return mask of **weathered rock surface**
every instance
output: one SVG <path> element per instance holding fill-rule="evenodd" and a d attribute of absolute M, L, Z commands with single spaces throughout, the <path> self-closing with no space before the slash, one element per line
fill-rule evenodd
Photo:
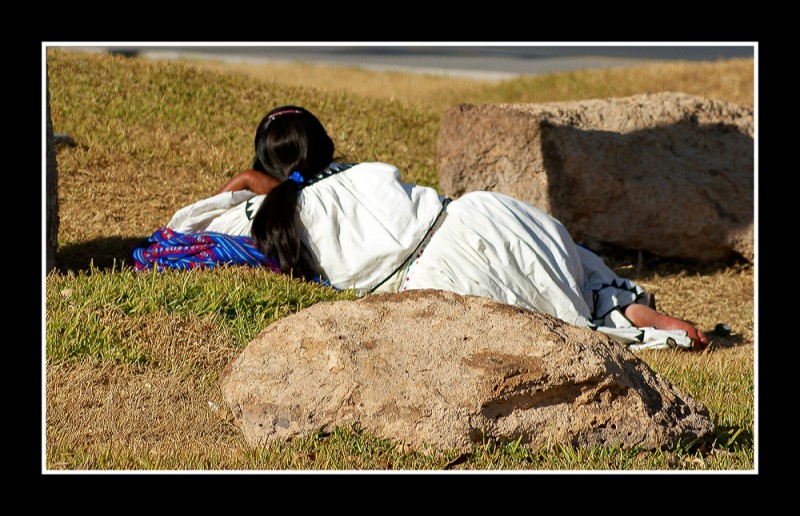
<path fill-rule="evenodd" d="M 658 374 L 627 349 L 601 333 L 569 325 L 553 317 L 481 298 L 438 291 L 407 291 L 402 293 L 373 295 L 359 300 L 319 303 L 273 323 L 263 331 L 223 371 L 220 382 L 224 398 L 249 444 L 254 445 L 356 423 L 371 433 L 420 448 L 424 443 L 463 451 L 486 438 L 502 441 L 517 440 L 533 448 L 559 442 L 576 446 L 615 445 L 652 448 L 673 447 L 681 438 L 705 440 L 714 430 L 706 408 Z"/>
<path fill-rule="evenodd" d="M 437 145 L 437 164 L 440 186 L 445 194 L 454 198 L 471 190 L 491 190 L 511 195 L 541 208 L 559 219 L 578 242 L 611 244 L 664 256 L 711 261 L 739 255 L 751 261 L 754 256 L 754 124 L 753 109 L 678 93 L 661 93 L 597 100 L 538 104 L 462 105 L 450 109 L 442 116 Z"/>

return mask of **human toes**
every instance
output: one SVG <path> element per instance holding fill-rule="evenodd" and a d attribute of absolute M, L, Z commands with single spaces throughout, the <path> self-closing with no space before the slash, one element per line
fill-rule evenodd
<path fill-rule="evenodd" d="M 699 350 L 703 350 L 708 346 L 709 342 L 705 335 L 702 331 L 696 330 L 696 336 L 691 336 L 693 343 L 693 347 Z"/>

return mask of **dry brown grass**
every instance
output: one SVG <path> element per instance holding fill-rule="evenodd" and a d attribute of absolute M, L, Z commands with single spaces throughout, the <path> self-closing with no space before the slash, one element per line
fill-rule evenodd
<path fill-rule="evenodd" d="M 52 363 L 47 367 L 47 449 L 54 452 L 47 459 L 53 468 L 90 469 L 101 467 L 95 461 L 104 455 L 113 456 L 114 469 L 158 469 L 169 466 L 169 458 L 185 460 L 185 452 L 193 450 L 205 461 L 214 456 L 223 460 L 204 467 L 222 468 L 236 463 L 235 458 L 241 456 L 245 445 L 239 432 L 218 408 L 224 406 L 217 384 L 219 373 L 239 350 L 230 344 L 230 335 L 221 329 L 215 317 L 203 318 L 157 314 L 133 321 L 140 345 L 149 360 L 147 365 L 87 361 Z M 204 469 L 203 463 L 198 463 L 195 469 Z M 93 463 L 81 463 L 90 457 Z"/>
<path fill-rule="evenodd" d="M 468 98 L 490 85 L 496 84 L 500 81 L 487 81 L 467 79 L 454 80 L 448 77 L 430 74 L 417 74 L 398 72 L 375 72 L 356 67 L 319 65 L 311 63 L 265 63 L 261 64 L 227 63 L 210 60 L 187 61 L 186 62 L 203 69 L 226 73 L 242 74 L 257 80 L 273 81 L 282 85 L 309 87 L 324 91 L 394 101 L 430 103 L 438 105 L 453 103 L 451 99 Z"/>
<path fill-rule="evenodd" d="M 242 74 L 257 80 L 273 81 L 286 86 L 310 87 L 329 92 L 344 92 L 358 96 L 427 104 L 441 110 L 459 103 L 547 102 L 632 95 L 642 93 L 669 91 L 683 92 L 751 107 L 754 105 L 754 82 L 755 72 L 753 59 L 733 59 L 714 63 L 682 61 L 674 62 L 657 62 L 642 66 L 581 70 L 533 76 L 520 76 L 514 79 L 496 80 L 454 79 L 450 77 L 426 73 L 376 72 L 357 67 L 339 66 L 325 66 L 306 63 L 226 63 L 210 60 L 194 60 L 186 62 L 203 69 L 226 73 Z"/>

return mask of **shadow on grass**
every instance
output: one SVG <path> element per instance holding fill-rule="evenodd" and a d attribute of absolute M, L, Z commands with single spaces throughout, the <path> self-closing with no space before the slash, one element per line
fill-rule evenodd
<path fill-rule="evenodd" d="M 743 335 L 738 333 L 734 333 L 727 335 L 719 333 L 714 329 L 706 330 L 704 332 L 710 342 L 709 346 L 712 348 L 732 348 L 734 347 L 753 343 L 750 341 L 745 339 Z"/>
<path fill-rule="evenodd" d="M 657 276 L 669 276 L 683 272 L 689 274 L 708 274 L 735 267 L 748 267 L 752 265 L 742 258 L 732 258 L 724 261 L 702 262 L 661 257 L 650 253 L 631 250 L 608 244 L 603 244 L 590 249 L 602 258 L 609 267 L 622 277 L 638 280 L 650 280 Z M 56 252 L 56 269 L 61 272 L 84 270 L 88 272 L 93 262 L 95 269 L 107 270 L 112 268 L 115 262 L 130 264 L 130 254 L 133 248 L 150 235 L 144 235 L 138 238 L 111 237 L 92 240 L 71 245 L 61 246 Z"/>
<path fill-rule="evenodd" d="M 96 239 L 76 244 L 59 247 L 56 254 L 56 271 L 63 274 L 69 272 L 89 271 L 93 266 L 95 270 L 106 271 L 112 270 L 115 266 L 117 270 L 121 265 L 133 266 L 131 259 L 131 250 L 149 235 L 138 238 L 132 238 L 112 237 Z"/>
<path fill-rule="evenodd" d="M 754 433 L 741 427 L 724 425 L 717 425 L 715 434 L 716 447 L 733 451 L 737 448 L 752 448 L 754 445 Z"/>
<path fill-rule="evenodd" d="M 601 257 L 607 265 L 622 277 L 629 278 L 635 281 L 644 281 L 651 280 L 659 276 L 670 276 L 682 273 L 706 275 L 733 268 L 744 268 L 749 267 L 753 265 L 741 256 L 734 256 L 725 260 L 711 261 L 703 261 L 659 256 L 650 252 L 633 250 L 607 243 L 590 245 L 584 245 Z"/>

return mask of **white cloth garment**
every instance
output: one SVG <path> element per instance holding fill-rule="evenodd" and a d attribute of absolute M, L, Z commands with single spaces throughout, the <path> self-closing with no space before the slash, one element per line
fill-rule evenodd
<path fill-rule="evenodd" d="M 353 289 L 359 293 L 413 289 L 437 289 L 485 297 L 552 315 L 570 323 L 602 331 L 632 349 L 690 348 L 691 341 L 684 331 L 634 327 L 619 310 L 631 303 L 646 303 L 643 288 L 616 275 L 596 254 L 575 244 L 565 228 L 554 218 L 535 207 L 506 195 L 490 192 L 471 192 L 449 203 L 444 218 L 429 236 L 429 231 L 441 213 L 444 199 L 432 188 L 402 182 L 398 168 L 384 163 L 360 163 L 300 190 L 298 217 L 301 238 L 310 250 L 322 277 L 338 289 Z M 177 211 L 167 226 L 179 232 L 213 231 L 238 235 L 249 235 L 251 220 L 264 198 L 247 191 L 218 194 Z"/>
<path fill-rule="evenodd" d="M 249 235 L 252 219 L 265 196 L 256 194 L 247 190 L 232 192 L 224 192 L 197 202 L 179 209 L 173 216 L 166 227 L 182 233 L 215 232 L 239 236 Z"/>

